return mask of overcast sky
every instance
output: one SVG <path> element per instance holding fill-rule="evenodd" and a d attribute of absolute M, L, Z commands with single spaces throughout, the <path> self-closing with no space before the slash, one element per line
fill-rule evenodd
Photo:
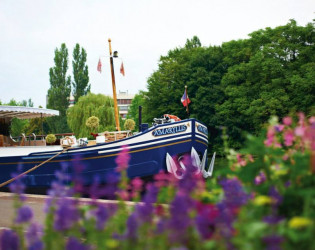
<path fill-rule="evenodd" d="M 71 60 L 74 46 L 78 42 L 87 52 L 87 61 L 92 92 L 112 95 L 109 61 L 108 37 L 112 39 L 112 50 L 117 50 L 124 63 L 126 77 L 121 76 L 119 72 L 121 60 L 117 59 L 115 63 L 116 85 L 117 91 L 127 91 L 134 94 L 141 90 L 145 90 L 147 85 L 147 79 L 158 67 L 158 62 L 161 55 L 166 55 L 168 51 L 177 47 L 183 47 L 187 38 L 191 38 L 195 35 L 199 37 L 203 46 L 220 45 L 224 42 L 236 39 L 246 39 L 248 34 L 256 30 L 268 27 L 274 27 L 287 24 L 290 19 L 294 19 L 303 26 L 315 19 L 315 0 L 142 0 L 75 0 L 71 1 L 53 0 L 0 0 L 0 101 L 7 102 L 13 98 L 18 101 L 31 98 L 35 107 L 46 105 L 46 95 L 50 86 L 49 79 L 49 68 L 54 66 L 54 48 L 60 48 L 61 43 L 65 43 L 69 51 L 69 69 L 68 74 L 72 76 Z M 98 61 L 101 56 L 103 66 L 102 75 L 96 70 Z"/>

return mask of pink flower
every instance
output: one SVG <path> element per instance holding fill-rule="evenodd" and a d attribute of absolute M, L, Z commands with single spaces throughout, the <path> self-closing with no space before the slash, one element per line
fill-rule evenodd
<path fill-rule="evenodd" d="M 299 118 L 299 122 L 298 122 L 300 126 L 304 126 L 304 123 L 305 117 L 304 113 L 300 112 L 301 113 L 298 113 Z"/>
<path fill-rule="evenodd" d="M 259 185 L 266 181 L 267 178 L 266 177 L 265 173 L 261 171 L 262 172 L 258 173 L 260 174 L 255 177 L 255 181 L 254 181 L 256 185 Z"/>
<path fill-rule="evenodd" d="M 308 126 L 305 131 L 305 137 L 304 135 L 305 142 L 306 140 L 309 144 L 312 151 L 314 151 L 315 149 L 315 123 L 314 125 Z"/>
<path fill-rule="evenodd" d="M 300 127 L 296 127 L 294 131 L 296 136 L 298 136 L 302 137 L 304 135 L 305 131 L 305 127 L 303 126 L 298 126 Z"/>
<path fill-rule="evenodd" d="M 284 117 L 283 120 L 283 124 L 289 126 L 292 124 L 292 118 L 290 117 Z"/>
<path fill-rule="evenodd" d="M 311 125 L 315 125 L 315 117 L 313 116 L 309 118 L 309 122 Z"/>
<path fill-rule="evenodd" d="M 127 169 L 130 158 L 128 146 L 124 145 L 123 147 L 122 145 L 122 149 L 118 155 L 118 156 L 115 160 L 115 161 L 117 165 L 117 171 L 120 172 Z"/>
<path fill-rule="evenodd" d="M 236 157 L 237 155 L 237 161 L 240 166 L 246 166 L 246 160 L 242 159 L 242 158 L 241 154 L 237 154 Z"/>
<path fill-rule="evenodd" d="M 285 154 L 282 159 L 285 161 L 289 159 L 289 155 L 287 154 Z"/>
<path fill-rule="evenodd" d="M 143 182 L 141 178 L 137 177 L 133 179 L 132 180 L 131 182 L 133 190 L 136 191 L 141 191 L 143 184 Z"/>
<path fill-rule="evenodd" d="M 254 159 L 252 155 L 250 154 L 247 155 L 249 161 L 252 162 L 254 162 Z"/>
<path fill-rule="evenodd" d="M 120 198 L 125 201 L 127 201 L 129 199 L 129 195 L 128 191 L 124 190 L 119 190 L 117 193 Z"/>
<path fill-rule="evenodd" d="M 274 144 L 274 139 L 275 133 L 274 126 L 273 128 L 272 126 L 268 128 L 267 134 L 267 138 L 264 142 L 265 145 L 268 146 L 272 146 L 273 142 Z"/>
<path fill-rule="evenodd" d="M 274 126 L 275 127 L 275 131 L 280 132 L 284 129 L 284 125 L 280 125 L 282 124 Z"/>
<path fill-rule="evenodd" d="M 162 170 L 157 174 L 155 176 L 154 174 L 155 186 L 160 188 L 166 186 L 171 182 L 173 181 L 173 175 L 167 173 Z M 176 177 L 175 179 L 177 180 Z"/>
<path fill-rule="evenodd" d="M 290 130 L 286 130 L 284 133 L 284 142 L 285 146 L 292 146 L 294 139 L 294 135 L 292 131 Z"/>
<path fill-rule="evenodd" d="M 158 204 L 155 208 L 155 214 L 159 216 L 163 216 L 165 213 L 165 211 L 164 207 L 160 204 Z"/>

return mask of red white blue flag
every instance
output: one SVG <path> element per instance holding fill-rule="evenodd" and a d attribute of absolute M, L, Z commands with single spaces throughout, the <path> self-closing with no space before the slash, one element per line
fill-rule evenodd
<path fill-rule="evenodd" d="M 186 88 L 184 92 L 184 93 L 181 99 L 181 101 L 184 107 L 189 106 L 187 105 L 191 102 L 187 94 Z"/>

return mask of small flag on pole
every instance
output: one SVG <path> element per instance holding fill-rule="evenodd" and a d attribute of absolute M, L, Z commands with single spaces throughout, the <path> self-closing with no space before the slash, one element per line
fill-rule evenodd
<path fill-rule="evenodd" d="M 187 105 L 191 102 L 187 94 L 187 88 L 185 88 L 185 91 L 181 99 L 181 101 L 184 107 L 189 106 Z"/>
<path fill-rule="evenodd" d="M 97 72 L 98 70 L 101 74 L 102 67 L 102 64 L 100 58 L 97 66 Z"/>
<path fill-rule="evenodd" d="M 122 61 L 120 69 L 120 73 L 124 76 L 125 76 L 125 74 L 123 62 Z"/>

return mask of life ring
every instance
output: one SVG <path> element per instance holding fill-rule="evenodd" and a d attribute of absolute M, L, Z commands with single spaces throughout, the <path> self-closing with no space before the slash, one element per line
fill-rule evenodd
<path fill-rule="evenodd" d="M 178 117 L 174 115 L 166 114 L 164 114 L 164 118 L 167 119 L 167 118 L 171 120 L 171 119 L 175 121 L 180 121 L 182 120 Z"/>

